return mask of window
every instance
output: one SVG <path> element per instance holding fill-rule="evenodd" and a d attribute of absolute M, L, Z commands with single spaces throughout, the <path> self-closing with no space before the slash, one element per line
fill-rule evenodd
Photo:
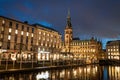
<path fill-rule="evenodd" d="M 41 32 L 38 33 L 41 34 Z"/>
<path fill-rule="evenodd" d="M 25 32 L 21 31 L 21 35 L 25 34 L 23 33 Z"/>
<path fill-rule="evenodd" d="M 32 33 L 34 33 L 34 28 L 32 28 Z"/>
<path fill-rule="evenodd" d="M 11 33 L 12 29 L 10 27 L 9 29 L 9 33 Z"/>
<path fill-rule="evenodd" d="M 31 39 L 31 44 L 33 44 L 33 36 Z"/>
<path fill-rule="evenodd" d="M 23 43 L 23 36 L 21 36 L 21 43 Z"/>
<path fill-rule="evenodd" d="M 3 38 L 3 35 L 1 33 L 0 38 Z"/>
<path fill-rule="evenodd" d="M 28 31 L 26 36 L 30 36 L 29 35 Z"/>
<path fill-rule="evenodd" d="M 27 27 L 27 32 L 29 32 L 29 27 Z"/>
<path fill-rule="evenodd" d="M 7 44 L 7 49 L 10 49 L 10 41 L 8 41 Z"/>
<path fill-rule="evenodd" d="M 17 35 L 15 35 L 15 37 L 14 41 L 17 42 Z"/>
<path fill-rule="evenodd" d="M 11 38 L 11 35 L 8 35 L 8 40 L 12 39 Z"/>
<path fill-rule="evenodd" d="M 22 30 L 24 30 L 24 25 L 22 25 Z"/>
<path fill-rule="evenodd" d="M 32 36 L 33 38 L 33 34 L 32 32 Z"/>
<path fill-rule="evenodd" d="M 45 36 L 45 31 L 44 34 Z"/>
<path fill-rule="evenodd" d="M 5 24 L 5 20 L 4 21 L 3 19 L 2 24 Z"/>
<path fill-rule="evenodd" d="M 15 30 L 15 34 L 18 34 L 18 30 Z"/>
<path fill-rule="evenodd" d="M 26 43 L 28 43 L 28 37 L 26 37 Z"/>
<path fill-rule="evenodd" d="M 2 27 L 2 31 L 4 31 L 4 27 Z"/>
<path fill-rule="evenodd" d="M 10 22 L 9 25 L 9 27 L 12 27 L 12 22 Z"/>
<path fill-rule="evenodd" d="M 42 37 L 39 37 L 39 41 L 41 38 Z"/>
<path fill-rule="evenodd" d="M 18 29 L 18 24 L 16 24 L 16 29 Z"/>

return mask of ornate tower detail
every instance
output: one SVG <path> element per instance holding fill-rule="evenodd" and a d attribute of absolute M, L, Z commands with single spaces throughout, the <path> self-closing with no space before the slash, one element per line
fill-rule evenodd
<path fill-rule="evenodd" d="M 71 43 L 73 34 L 72 32 L 72 26 L 71 22 L 70 11 L 68 11 L 67 22 L 67 24 L 65 30 L 64 36 L 65 46 L 68 47 L 70 46 L 70 41 Z"/>

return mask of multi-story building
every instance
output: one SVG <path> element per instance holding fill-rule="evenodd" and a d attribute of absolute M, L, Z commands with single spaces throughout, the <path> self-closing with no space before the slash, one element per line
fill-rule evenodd
<path fill-rule="evenodd" d="M 59 32 L 51 28 L 49 28 L 45 26 L 38 24 L 34 24 L 34 25 L 37 29 L 37 42 L 36 42 L 38 46 L 38 53 L 39 57 L 38 55 L 39 60 L 46 60 L 44 59 L 49 60 L 50 60 L 50 59 L 52 56 L 54 61 L 55 60 L 59 58 L 59 54 L 61 51 L 61 37 L 62 37 Z M 50 54 L 51 53 L 53 54 Z"/>
<path fill-rule="evenodd" d="M 15 20 L 1 16 L 0 17 L 0 36 L 1 34 L 0 41 L 1 45 L 0 46 L 1 50 L 1 54 L 2 52 L 7 54 L 3 55 L 6 57 L 9 57 L 4 55 L 8 55 L 11 54 L 11 56 L 13 52 L 13 54 L 17 54 L 17 58 L 20 58 L 20 54 L 23 54 L 23 56 L 25 59 L 28 58 L 26 54 L 26 53 L 30 53 L 31 52 L 33 47 L 34 46 L 31 46 L 36 44 L 36 38 L 37 40 L 36 33 L 36 28 L 26 23 L 25 23 Z M 13 59 L 13 56 L 10 57 Z"/>
<path fill-rule="evenodd" d="M 114 41 L 108 41 L 106 46 L 107 58 L 110 59 L 115 59 L 119 60 L 120 58 L 120 40 L 116 40 Z"/>
<path fill-rule="evenodd" d="M 98 41 L 92 37 L 91 39 L 87 40 L 85 40 L 73 39 L 73 33 L 72 26 L 71 22 L 70 13 L 68 13 L 67 22 L 67 24 L 65 30 L 64 41 L 62 45 L 63 45 L 62 50 L 62 52 L 67 53 L 72 53 L 74 55 L 74 59 L 87 59 L 85 60 L 90 61 L 97 60 L 98 55 L 99 53 L 102 49 L 102 45 L 100 41 Z"/>
<path fill-rule="evenodd" d="M 38 53 L 58 53 L 60 52 L 61 44 L 61 35 L 56 31 L 51 28 L 48 28 L 44 26 L 40 25 L 31 25 L 26 22 L 22 22 L 12 19 L 1 16 L 0 17 L 0 54 L 7 53 L 4 55 L 1 55 L 6 57 L 2 57 L 2 58 L 6 58 L 11 57 L 11 59 L 14 59 L 18 58 L 16 59 L 21 58 L 22 55 L 23 59 L 31 59 L 32 55 L 37 55 L 34 57 L 39 57 Z M 7 55 L 9 55 L 10 53 L 10 56 L 6 56 Z M 46 55 L 45 58 L 46 60 Z"/>

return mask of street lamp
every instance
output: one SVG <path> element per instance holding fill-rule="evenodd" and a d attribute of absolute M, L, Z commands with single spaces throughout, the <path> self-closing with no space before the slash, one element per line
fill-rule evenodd
<path fill-rule="evenodd" d="M 22 56 L 23 52 L 22 51 L 25 47 L 25 45 L 21 43 L 17 43 L 19 44 L 19 46 L 20 58 L 20 70 L 22 67 Z"/>

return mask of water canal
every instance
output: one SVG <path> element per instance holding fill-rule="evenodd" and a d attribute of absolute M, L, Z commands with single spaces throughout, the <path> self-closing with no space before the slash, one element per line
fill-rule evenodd
<path fill-rule="evenodd" d="M 45 70 L 37 71 L 27 72 L 17 73 L 16 71 L 16 73 L 0 74 L 0 80 L 120 80 L 120 66 L 106 66 L 92 65 L 89 65 L 85 66 L 74 67 L 64 68 L 59 69 Z"/>

